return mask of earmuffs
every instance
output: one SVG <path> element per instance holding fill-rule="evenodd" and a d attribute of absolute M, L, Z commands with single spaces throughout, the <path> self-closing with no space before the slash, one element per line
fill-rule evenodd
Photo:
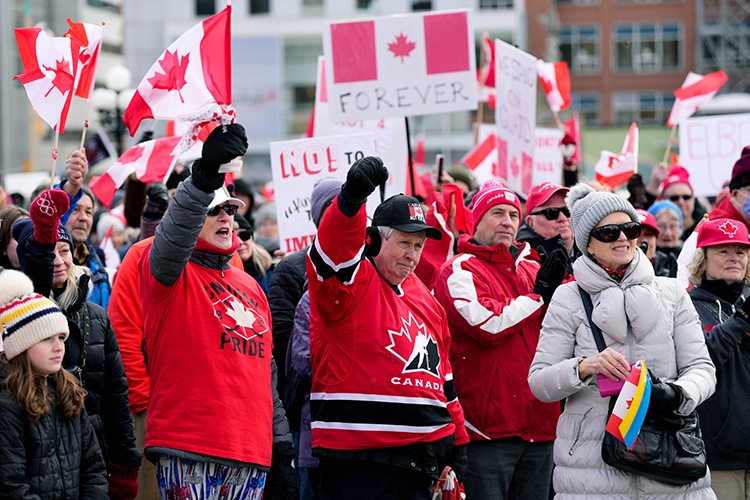
<path fill-rule="evenodd" d="M 382 239 L 378 228 L 374 226 L 371 226 L 366 228 L 365 248 L 365 252 L 367 256 L 373 257 L 377 256 L 381 248 L 382 244 Z"/>

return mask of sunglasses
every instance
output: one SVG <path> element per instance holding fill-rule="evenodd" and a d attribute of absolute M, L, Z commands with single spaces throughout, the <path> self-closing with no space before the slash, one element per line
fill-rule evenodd
<path fill-rule="evenodd" d="M 248 230 L 238 231 L 237 234 L 238 238 L 243 241 L 247 241 L 251 239 L 252 237 L 252 233 Z"/>
<path fill-rule="evenodd" d="M 676 202 L 681 199 L 685 201 L 687 201 L 693 198 L 694 197 L 690 194 L 686 194 L 682 195 L 673 195 L 668 197 L 670 201 L 675 202 Z"/>
<path fill-rule="evenodd" d="M 221 206 L 216 206 L 209 210 L 207 214 L 209 216 L 214 217 L 219 215 L 221 210 L 224 210 L 225 213 L 230 216 L 234 216 L 238 211 L 238 207 L 235 205 L 223 205 Z"/>
<path fill-rule="evenodd" d="M 561 211 L 566 218 L 570 218 L 570 210 L 566 207 L 553 207 L 551 208 L 542 209 L 528 215 L 544 215 L 547 220 L 551 221 L 556 220 L 559 216 Z"/>
<path fill-rule="evenodd" d="M 611 224 L 602 226 L 594 229 L 591 233 L 591 237 L 605 243 L 615 242 L 619 237 L 621 232 L 624 233 L 627 239 L 635 239 L 640 236 L 642 228 L 640 223 L 631 221 L 623 224 Z"/>

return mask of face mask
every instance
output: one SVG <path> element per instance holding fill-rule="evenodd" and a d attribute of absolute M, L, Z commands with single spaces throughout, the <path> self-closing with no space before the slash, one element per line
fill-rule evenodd
<path fill-rule="evenodd" d="M 745 201 L 743 205 L 742 206 L 742 211 L 745 217 L 749 219 L 750 219 L 750 195 L 745 194 Z"/>

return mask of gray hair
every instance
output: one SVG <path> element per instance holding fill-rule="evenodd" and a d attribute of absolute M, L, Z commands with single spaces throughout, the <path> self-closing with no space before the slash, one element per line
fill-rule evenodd
<path fill-rule="evenodd" d="M 388 226 L 376 226 L 383 240 L 387 240 L 395 233 L 396 229 L 392 227 Z M 415 234 L 419 235 L 423 242 L 426 240 L 426 230 L 422 230 L 411 234 Z"/>

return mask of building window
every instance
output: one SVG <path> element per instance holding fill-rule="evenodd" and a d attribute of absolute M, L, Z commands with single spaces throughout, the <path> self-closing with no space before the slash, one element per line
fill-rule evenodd
<path fill-rule="evenodd" d="M 269 14 L 270 10 L 269 0 L 250 0 L 250 15 L 263 14 Z"/>
<path fill-rule="evenodd" d="M 303 13 L 307 15 L 323 15 L 323 0 L 302 0 Z"/>
<path fill-rule="evenodd" d="M 663 125 L 667 120 L 675 99 L 671 91 L 657 91 L 655 92 L 615 92 L 612 96 L 612 108 L 615 124 L 620 125 L 628 125 L 633 122 L 640 124 L 658 124 Z"/>
<path fill-rule="evenodd" d="M 432 10 L 432 0 L 412 0 L 411 4 L 412 6 L 412 11 L 416 12 L 419 11 L 427 11 Z"/>
<path fill-rule="evenodd" d="M 555 0 L 555 3 L 559 4 L 568 5 L 572 4 L 573 5 L 588 5 L 599 4 L 601 0 Z"/>
<path fill-rule="evenodd" d="M 120 6 L 116 3 L 110 1 L 102 0 L 87 0 L 87 5 L 104 10 L 111 11 L 111 12 L 120 13 Z"/>
<path fill-rule="evenodd" d="M 371 6 L 373 2 L 373 0 L 357 0 L 357 9 L 360 10 L 368 10 Z"/>
<path fill-rule="evenodd" d="M 679 69 L 681 61 L 682 30 L 678 24 L 666 24 L 657 23 L 653 24 L 615 25 L 613 30 L 614 56 L 615 71 L 620 72 L 651 73 L 657 72 L 662 70 Z"/>
<path fill-rule="evenodd" d="M 513 9 L 514 4 L 513 0 L 479 0 L 479 8 L 483 10 Z"/>
<path fill-rule="evenodd" d="M 195 0 L 195 12 L 197 16 L 210 16 L 216 14 L 215 5 L 214 0 Z"/>
<path fill-rule="evenodd" d="M 560 48 L 562 59 L 567 62 L 572 74 L 591 74 L 600 72 L 599 29 L 597 25 L 574 25 L 563 27 L 560 33 Z"/>
<path fill-rule="evenodd" d="M 596 126 L 601 124 L 601 99 L 599 93 L 571 93 L 571 108 L 578 112 L 578 114 L 584 125 L 591 126 Z"/>

